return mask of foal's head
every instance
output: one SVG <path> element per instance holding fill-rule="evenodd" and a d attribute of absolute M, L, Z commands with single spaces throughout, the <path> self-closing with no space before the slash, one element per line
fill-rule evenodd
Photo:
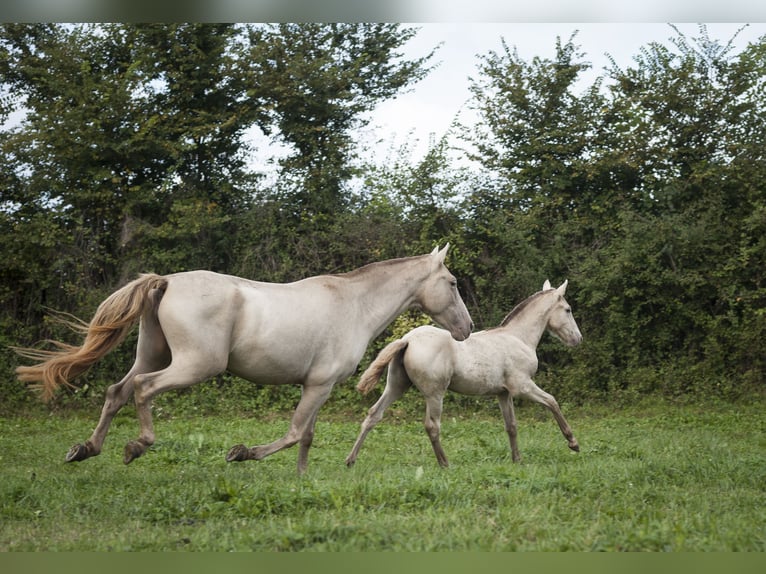
<path fill-rule="evenodd" d="M 549 332 L 568 346 L 575 346 L 582 342 L 582 336 L 572 313 L 571 307 L 564 297 L 565 292 L 568 284 L 568 279 L 556 289 L 552 289 L 550 283 L 547 279 L 543 286 L 543 292 L 550 291 L 549 297 L 553 297 L 553 302 L 552 306 L 549 310 L 547 328 Z"/>

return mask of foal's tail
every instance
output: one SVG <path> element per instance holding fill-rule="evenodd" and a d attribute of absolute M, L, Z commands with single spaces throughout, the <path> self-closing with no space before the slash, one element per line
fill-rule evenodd
<path fill-rule="evenodd" d="M 361 376 L 356 388 L 362 393 L 366 394 L 373 389 L 378 382 L 389 363 L 396 358 L 398 354 L 406 349 L 409 343 L 402 339 L 397 339 L 384 348 Z"/>
<path fill-rule="evenodd" d="M 58 387 L 62 385 L 73 386 L 70 381 L 84 372 L 93 364 L 109 352 L 123 340 L 133 325 L 153 300 L 149 295 L 153 289 L 165 290 L 167 286 L 167 278 L 154 274 L 144 274 L 115 292 L 101 303 L 89 324 L 82 322 L 64 321 L 71 327 L 85 334 L 83 345 L 79 347 L 55 341 L 50 341 L 58 350 L 43 350 L 28 348 L 12 348 L 21 356 L 42 362 L 34 365 L 17 367 L 15 372 L 20 380 L 25 382 L 40 383 L 32 386 L 41 390 L 44 402 L 50 400 Z"/>

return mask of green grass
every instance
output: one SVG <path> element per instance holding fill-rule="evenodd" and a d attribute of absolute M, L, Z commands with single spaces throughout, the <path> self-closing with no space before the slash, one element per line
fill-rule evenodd
<path fill-rule="evenodd" d="M 273 441 L 286 431 L 288 415 L 268 417 L 268 421 L 233 416 L 161 417 L 156 421 L 157 443 L 146 455 L 126 467 L 121 461 L 123 444 L 138 433 L 133 413 L 127 410 L 116 418 L 101 456 L 80 463 L 63 464 L 68 447 L 88 437 L 97 415 L 20 415 L 0 419 L 0 551 L 84 550 L 139 551 L 157 550 L 272 551 L 334 550 L 707 551 L 766 551 L 766 438 L 762 401 L 741 405 L 674 405 L 658 403 L 614 410 L 603 407 L 563 409 L 582 447 L 579 454 L 571 453 L 551 417 L 537 405 L 523 405 L 518 411 L 522 463 L 513 465 L 499 415 L 445 412 L 441 437 L 452 467 L 439 469 L 419 420 L 406 421 L 390 416 L 371 432 L 355 466 L 349 470 L 342 463 L 356 436 L 362 413 L 355 417 L 321 414 L 306 476 L 296 476 L 297 448 L 292 448 L 258 462 L 226 464 L 223 457 L 230 446 L 241 441 L 250 445 Z"/>

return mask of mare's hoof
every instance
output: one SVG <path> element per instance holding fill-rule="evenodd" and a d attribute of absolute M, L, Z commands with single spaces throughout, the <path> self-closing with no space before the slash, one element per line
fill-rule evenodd
<path fill-rule="evenodd" d="M 248 448 L 243 444 L 239 444 L 232 447 L 229 451 L 226 457 L 226 462 L 243 461 L 250 459 L 250 452 Z"/>
<path fill-rule="evenodd" d="M 77 444 L 71 447 L 67 454 L 65 458 L 65 462 L 75 462 L 84 460 L 92 455 L 91 454 L 90 450 L 87 444 Z"/>
<path fill-rule="evenodd" d="M 146 447 L 144 444 L 139 441 L 131 441 L 126 444 L 124 451 L 123 461 L 126 465 L 144 454 Z"/>
<path fill-rule="evenodd" d="M 569 447 L 572 451 L 579 452 L 580 450 L 579 444 L 578 444 L 576 440 L 575 440 L 570 443 L 569 442 Z"/>

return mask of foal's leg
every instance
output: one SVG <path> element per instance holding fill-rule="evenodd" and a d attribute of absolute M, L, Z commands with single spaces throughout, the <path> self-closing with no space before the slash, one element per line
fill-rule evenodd
<path fill-rule="evenodd" d="M 529 380 L 523 387 L 522 396 L 539 403 L 546 407 L 552 414 L 558 424 L 562 433 L 567 440 L 569 448 L 574 451 L 579 452 L 579 445 L 573 434 L 571 429 L 563 415 L 557 402 L 553 396 L 539 388 L 533 381 Z"/>
<path fill-rule="evenodd" d="M 501 411 L 503 415 L 505 425 L 505 429 L 508 435 L 511 449 L 513 462 L 517 462 L 521 459 L 517 443 L 517 423 L 514 410 L 513 400 L 511 394 L 507 391 L 497 396 Z"/>
<path fill-rule="evenodd" d="M 389 365 L 389 369 L 385 389 L 378 401 L 369 409 L 366 417 L 361 425 L 361 430 L 351 451 L 345 461 L 346 465 L 350 467 L 355 463 L 362 445 L 367 435 L 372 429 L 376 425 L 382 420 L 385 410 L 393 403 L 400 398 L 413 384 L 407 376 L 403 366 L 399 360 L 395 359 Z"/>
<path fill-rule="evenodd" d="M 448 459 L 440 443 L 440 420 L 442 411 L 443 397 L 443 393 L 426 396 L 426 412 L 424 424 L 438 462 L 441 467 L 449 467 Z"/>
<path fill-rule="evenodd" d="M 260 460 L 276 452 L 301 442 L 298 460 L 298 473 L 301 474 L 306 471 L 308 462 L 308 451 L 313 439 L 315 421 L 319 410 L 329 396 L 335 381 L 314 385 L 304 384 L 301 398 L 292 417 L 290 428 L 282 438 L 267 444 L 255 446 L 249 448 L 241 444 L 233 446 L 229 451 L 226 458 L 227 462 L 250 460 Z"/>

